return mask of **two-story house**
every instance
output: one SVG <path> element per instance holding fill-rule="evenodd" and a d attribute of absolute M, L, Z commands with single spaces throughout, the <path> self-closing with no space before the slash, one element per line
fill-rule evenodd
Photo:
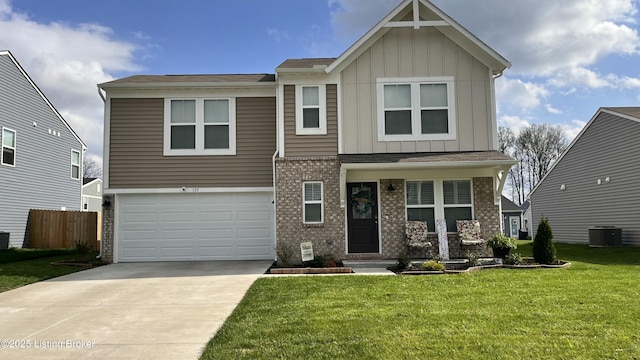
<path fill-rule="evenodd" d="M 40 90 L 9 51 L 0 51 L 0 142 L 1 146 L 0 163 L 0 231 L 10 233 L 10 246 L 21 247 L 28 245 L 28 240 L 25 236 L 30 209 L 63 210 L 80 210 L 81 200 L 83 154 L 87 147 Z"/>
<path fill-rule="evenodd" d="M 290 59 L 277 66 L 275 74 L 134 76 L 99 85 L 105 92 L 105 199 L 111 206 L 105 209 L 104 257 L 110 261 L 238 259 L 273 259 L 275 246 L 299 248 L 300 242 L 311 241 L 317 254 L 332 254 L 338 258 L 394 258 L 406 249 L 405 220 L 424 220 L 435 236 L 435 219 L 444 219 L 455 242 L 456 219 L 479 219 L 485 238 L 501 231 L 500 199 L 506 171 L 515 161 L 498 152 L 494 81 L 511 64 L 427 0 L 405 0 L 338 58 Z"/>

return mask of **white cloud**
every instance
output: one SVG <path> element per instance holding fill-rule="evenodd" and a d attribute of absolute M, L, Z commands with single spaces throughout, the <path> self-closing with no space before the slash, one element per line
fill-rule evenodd
<path fill-rule="evenodd" d="M 503 115 L 498 118 L 498 124 L 503 127 L 511 129 L 515 135 L 518 135 L 522 129 L 531 126 L 529 121 L 518 116 Z"/>
<path fill-rule="evenodd" d="M 561 71 L 554 77 L 549 80 L 549 84 L 558 87 L 564 87 L 581 86 L 589 88 L 599 88 L 611 86 L 611 83 L 592 70 L 580 67 L 576 67 Z"/>
<path fill-rule="evenodd" d="M 376 24 L 380 20 L 392 9 L 400 3 L 400 0 L 328 0 L 329 6 L 335 8 L 331 13 L 331 23 L 337 38 L 343 41 L 353 42 Z"/>
<path fill-rule="evenodd" d="M 285 41 L 290 39 L 290 36 L 288 32 L 274 28 L 268 27 L 267 30 L 267 35 L 272 38 L 277 42 L 280 42 Z"/>
<path fill-rule="evenodd" d="M 516 1 L 498 0 L 485 0 L 481 6 L 474 6 L 471 12 L 469 8 L 469 2 L 465 0 L 433 0 L 445 11 L 513 62 L 514 66 L 512 72 L 534 76 L 552 76 L 557 72 L 569 69 L 586 67 L 611 54 L 629 54 L 638 55 L 640 48 L 640 37 L 633 27 L 633 16 L 637 13 L 636 0 L 570 0 L 560 1 L 520 0 Z"/>
<path fill-rule="evenodd" d="M 26 15 L 15 11 L 8 0 L 0 0 L 0 49 L 9 49 L 27 72 L 66 120 L 87 145 L 91 154 L 102 154 L 102 141 L 103 103 L 98 94 L 96 84 L 114 79 L 111 73 L 123 71 L 135 71 L 141 68 L 134 62 L 134 52 L 139 48 L 132 43 L 114 40 L 112 30 L 97 24 L 73 24 L 58 22 L 44 24 L 32 20 Z"/>
<path fill-rule="evenodd" d="M 586 124 L 586 122 L 581 120 L 574 119 L 569 123 L 563 123 L 558 125 L 562 130 L 570 143 L 573 140 L 579 133 L 584 127 Z"/>
<path fill-rule="evenodd" d="M 545 104 L 545 107 L 548 112 L 552 114 L 561 114 L 563 113 L 562 110 L 555 108 L 550 104 Z"/>
<path fill-rule="evenodd" d="M 523 110 L 529 110 L 539 106 L 543 98 L 549 95 L 549 91 L 543 86 L 545 85 L 529 82 L 525 82 L 519 79 L 513 79 L 505 76 L 496 81 L 496 96 L 499 102 L 507 104 L 512 107 L 516 107 Z"/>

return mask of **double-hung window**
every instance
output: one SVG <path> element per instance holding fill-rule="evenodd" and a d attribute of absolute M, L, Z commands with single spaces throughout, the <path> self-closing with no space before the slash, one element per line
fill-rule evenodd
<path fill-rule="evenodd" d="M 16 131 L 6 128 L 2 128 L 2 146 L 1 161 L 2 165 L 15 166 L 16 156 Z"/>
<path fill-rule="evenodd" d="M 324 135 L 327 133 L 326 126 L 326 85 L 296 85 L 296 135 Z"/>
<path fill-rule="evenodd" d="M 457 232 L 456 223 L 457 220 L 468 220 L 472 219 L 473 213 L 473 205 L 471 180 L 422 180 L 420 181 L 406 181 L 406 219 L 410 221 L 426 221 L 427 223 L 429 232 L 435 232 L 435 220 L 445 218 L 448 232 Z"/>
<path fill-rule="evenodd" d="M 406 186 L 406 194 L 407 220 L 412 221 L 427 221 L 428 231 L 435 232 L 435 206 L 434 183 L 433 181 L 407 181 Z"/>
<path fill-rule="evenodd" d="M 378 105 L 378 140 L 383 141 L 447 140 L 456 139 L 455 102 L 454 82 L 452 77 L 441 77 L 439 78 L 392 78 L 378 79 L 377 85 Z"/>
<path fill-rule="evenodd" d="M 312 224 L 315 223 L 323 223 L 323 182 L 303 182 L 303 222 Z"/>
<path fill-rule="evenodd" d="M 81 167 L 81 155 L 79 151 L 75 150 L 71 150 L 71 178 L 74 179 L 80 179 Z"/>
<path fill-rule="evenodd" d="M 231 98 L 216 99 L 202 98 L 194 98 L 190 99 L 165 99 L 164 155 L 235 155 L 235 99 Z"/>

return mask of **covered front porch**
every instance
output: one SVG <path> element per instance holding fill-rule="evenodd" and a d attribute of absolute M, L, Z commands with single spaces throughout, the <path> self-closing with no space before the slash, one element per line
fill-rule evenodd
<path fill-rule="evenodd" d="M 476 219 L 481 223 L 482 237 L 487 239 L 502 231 L 500 208 L 500 196 L 507 172 L 515 161 L 499 152 L 485 152 L 339 155 L 340 167 L 340 205 L 345 211 L 346 259 L 384 258 L 392 259 L 403 253 L 416 258 L 425 257 L 425 251 L 408 249 L 405 228 L 406 221 L 426 221 L 428 228 L 428 237 L 432 245 L 431 254 L 439 255 L 438 233 L 436 227 L 436 220 L 445 219 L 449 258 L 463 258 L 468 250 L 484 255 L 486 251 L 483 245 L 462 245 L 456 227 L 456 220 L 467 220 Z"/>

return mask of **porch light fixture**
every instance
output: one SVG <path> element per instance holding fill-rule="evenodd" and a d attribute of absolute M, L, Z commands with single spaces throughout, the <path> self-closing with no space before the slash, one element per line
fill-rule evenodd
<path fill-rule="evenodd" d="M 390 183 L 387 188 L 388 193 L 389 192 L 391 192 L 395 191 L 395 189 L 392 183 Z"/>
<path fill-rule="evenodd" d="M 563 184 L 560 186 L 560 190 L 565 190 L 566 188 L 565 184 Z"/>
<path fill-rule="evenodd" d="M 105 199 L 102 204 L 102 208 L 103 207 L 107 208 L 111 206 L 111 202 L 110 201 Z"/>

